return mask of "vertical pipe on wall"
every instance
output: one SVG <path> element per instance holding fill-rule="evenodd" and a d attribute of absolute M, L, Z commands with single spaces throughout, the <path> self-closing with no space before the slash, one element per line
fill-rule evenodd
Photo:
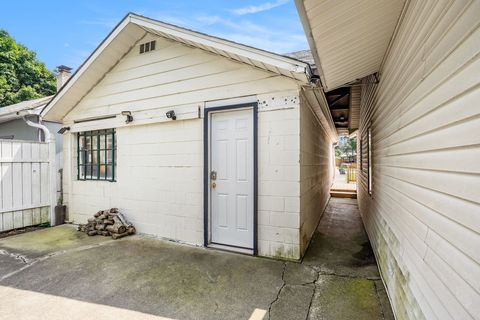
<path fill-rule="evenodd" d="M 38 123 L 33 122 L 29 120 L 23 115 L 23 119 L 27 125 L 42 130 L 44 135 L 45 141 L 48 145 L 48 153 L 49 173 L 50 211 L 50 223 L 52 226 L 56 224 L 55 217 L 56 195 L 56 152 L 55 135 L 51 134 L 49 130 L 45 125 Z"/>

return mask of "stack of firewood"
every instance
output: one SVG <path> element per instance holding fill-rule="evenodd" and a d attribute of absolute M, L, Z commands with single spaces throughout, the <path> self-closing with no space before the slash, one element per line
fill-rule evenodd
<path fill-rule="evenodd" d="M 87 224 L 80 224 L 78 227 L 78 231 L 85 232 L 90 236 L 99 235 L 106 236 L 110 236 L 114 239 L 118 239 L 123 237 L 129 235 L 135 234 L 136 231 L 134 226 L 126 220 L 123 214 L 119 212 L 117 208 L 113 208 L 108 210 L 101 210 L 96 213 L 93 218 L 89 218 Z"/>

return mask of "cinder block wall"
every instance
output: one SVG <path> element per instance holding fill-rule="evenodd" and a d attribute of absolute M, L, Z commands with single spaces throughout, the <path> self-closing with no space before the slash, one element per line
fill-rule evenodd
<path fill-rule="evenodd" d="M 329 200 L 330 196 L 329 192 L 333 177 L 333 159 L 332 152 L 333 148 L 325 130 L 318 120 L 307 100 L 302 93 L 300 100 L 300 184 L 300 251 L 303 256 L 317 225 Z"/>
<path fill-rule="evenodd" d="M 255 95 L 260 102 L 258 117 L 259 184 L 258 193 L 258 233 L 259 255 L 296 259 L 300 258 L 300 247 L 298 234 L 299 222 L 299 105 L 298 100 L 299 84 L 295 80 L 268 72 L 213 54 L 149 34 L 142 41 L 157 40 L 157 50 L 144 55 L 138 55 L 138 47 L 134 47 L 71 111 L 63 120 L 66 125 L 71 125 L 75 120 L 112 114 L 127 110 L 134 112 L 148 110 L 153 114 L 164 114 L 166 109 L 174 109 L 179 115 L 183 112 L 182 108 L 190 108 L 224 100 Z M 142 125 L 137 125 L 135 121 L 127 128 L 117 128 L 117 182 L 76 181 L 76 141 L 72 133 L 65 133 L 65 200 L 69 208 L 70 218 L 77 222 L 83 222 L 97 210 L 110 207 L 120 207 L 137 226 L 139 232 L 146 233 L 203 246 L 203 119 L 191 119 Z"/>
<path fill-rule="evenodd" d="M 258 113 L 258 119 L 259 135 L 258 139 L 259 165 L 258 231 L 259 247 L 259 255 L 291 259 L 300 259 L 299 225 L 300 221 L 300 174 L 299 159 L 300 141 L 299 137 L 300 125 L 299 103 L 290 105 L 290 109 L 282 109 Z"/>
<path fill-rule="evenodd" d="M 84 223 L 93 213 L 102 208 L 119 207 L 136 226 L 139 232 L 197 245 L 203 245 L 203 119 L 196 119 L 116 128 L 117 157 L 116 182 L 94 181 L 77 181 L 76 176 L 76 141 L 75 134 L 65 133 L 65 177 L 64 181 L 65 201 L 69 208 L 70 218 L 77 223 Z M 260 108 L 258 115 L 258 239 L 259 255 L 279 258 L 300 259 L 299 225 L 300 216 L 299 121 L 299 105 L 297 97 L 296 102 L 281 108 Z"/>
<path fill-rule="evenodd" d="M 70 167 L 69 171 L 74 177 L 65 180 L 70 218 L 77 222 L 82 223 L 96 211 L 103 208 L 119 207 L 136 226 L 139 232 L 199 245 L 203 242 L 203 121 L 199 120 L 166 122 L 147 125 L 116 128 L 117 157 L 116 182 L 76 181 L 76 167 Z M 72 135 L 72 147 L 64 150 L 74 155 L 70 162 L 66 157 L 65 164 L 76 163 L 76 148 L 74 135 Z M 67 185 L 71 180 L 71 186 Z"/>

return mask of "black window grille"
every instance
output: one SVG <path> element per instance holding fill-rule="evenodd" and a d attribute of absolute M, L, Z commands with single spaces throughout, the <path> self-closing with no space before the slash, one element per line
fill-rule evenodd
<path fill-rule="evenodd" d="M 105 130 L 88 131 L 78 133 L 77 138 L 77 176 L 78 180 L 96 180 L 115 181 L 116 161 L 116 140 L 115 129 L 107 129 Z"/>

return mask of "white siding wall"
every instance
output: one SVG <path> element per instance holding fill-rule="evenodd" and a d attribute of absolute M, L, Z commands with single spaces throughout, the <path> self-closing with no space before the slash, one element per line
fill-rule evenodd
<path fill-rule="evenodd" d="M 373 174 L 373 196 L 368 195 L 366 173 L 360 175 L 359 192 L 360 209 L 396 314 L 398 319 L 480 319 L 480 105 L 480 1 L 418 1 L 409 2 L 404 16 L 380 74 L 380 84 L 366 85 L 373 78 L 365 81 L 362 93 L 361 120 L 361 132 L 365 132 L 370 124 L 372 129 Z"/>
<path fill-rule="evenodd" d="M 298 84 L 293 80 L 270 73 L 193 48 L 157 37 L 157 50 L 143 55 L 138 55 L 138 46 L 134 47 L 74 109 L 64 119 L 66 123 L 94 116 L 115 114 L 127 109 L 134 112 L 152 109 L 152 117 L 164 115 L 166 110 L 173 109 L 179 114 L 193 106 L 203 106 L 205 101 L 255 95 L 260 101 L 258 120 L 259 180 L 259 227 L 258 234 L 260 255 L 299 259 L 300 255 L 298 230 L 299 226 L 299 117 Z M 117 182 L 76 181 L 76 158 L 74 133 L 65 134 L 65 189 L 70 218 L 77 222 L 83 222 L 97 210 L 112 207 L 119 207 L 137 227 L 139 232 L 146 233 L 199 245 L 203 244 L 203 119 L 194 118 L 189 120 L 165 121 L 144 125 L 133 124 L 117 128 Z M 285 97 L 289 97 L 287 103 L 279 103 L 274 101 L 285 101 Z M 150 35 L 140 42 L 154 39 Z"/>
<path fill-rule="evenodd" d="M 300 124 L 300 200 L 300 230 L 301 252 L 304 253 L 326 206 L 330 197 L 330 189 L 333 177 L 333 166 L 332 143 L 329 138 L 326 131 L 321 125 L 312 109 L 311 103 L 302 93 L 301 97 Z"/>

